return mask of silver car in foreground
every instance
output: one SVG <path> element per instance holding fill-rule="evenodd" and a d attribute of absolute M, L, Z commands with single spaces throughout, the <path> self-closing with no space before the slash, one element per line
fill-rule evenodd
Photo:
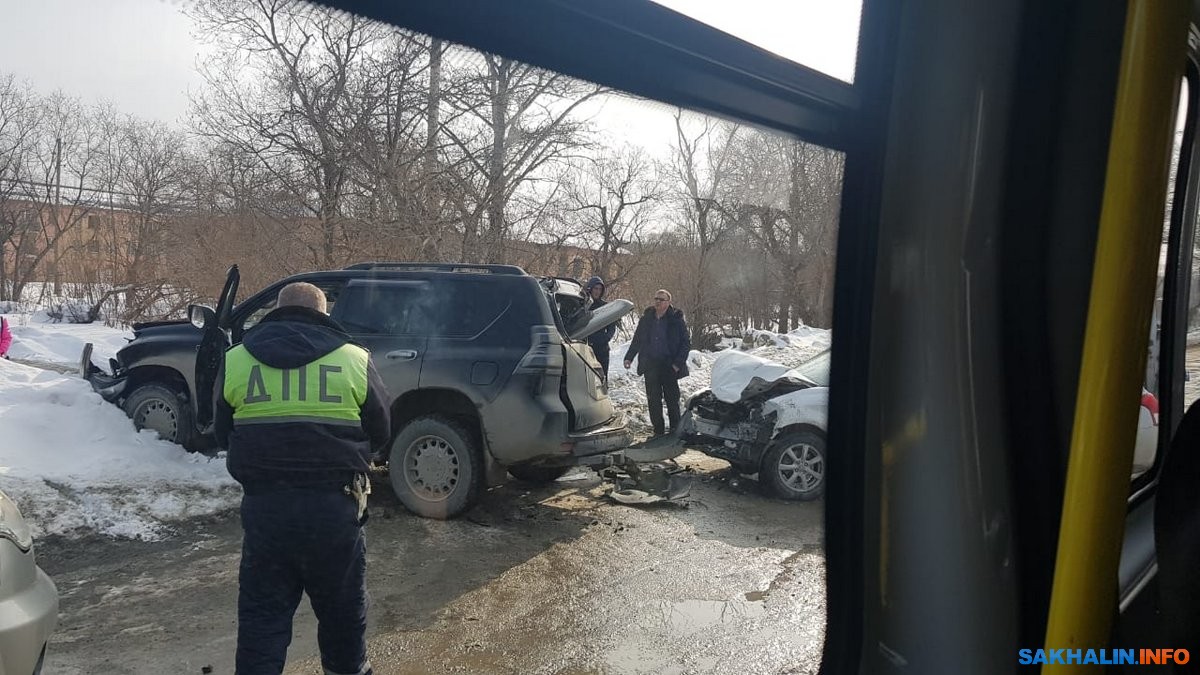
<path fill-rule="evenodd" d="M 56 587 L 47 575 L 35 564 L 31 533 L 16 505 L 8 496 L 0 491 L 0 675 L 23 675 L 40 673 L 45 656 L 47 642 L 57 623 L 58 599 Z"/>

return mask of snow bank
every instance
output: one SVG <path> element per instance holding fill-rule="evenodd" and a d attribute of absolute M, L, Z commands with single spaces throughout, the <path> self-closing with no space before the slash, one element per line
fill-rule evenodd
<path fill-rule="evenodd" d="M 121 410 L 100 398 L 84 380 L 0 359 L 0 488 L 16 501 L 36 534 L 73 534 L 85 529 L 117 537 L 154 539 L 168 532 L 171 521 L 212 513 L 235 504 L 241 492 L 226 470 L 223 458 L 212 459 L 184 451 L 180 446 L 159 440 L 154 432 L 137 432 Z M 42 355 L 61 358 L 53 349 L 68 344 L 67 338 L 50 332 L 42 346 L 50 345 Z"/>
<path fill-rule="evenodd" d="M 86 324 L 54 323 L 43 311 L 30 314 L 6 314 L 14 338 L 9 354 L 12 359 L 31 364 L 77 368 L 84 344 L 91 341 L 94 345 L 93 362 L 107 368 L 108 360 L 133 337 L 130 331 L 105 326 L 101 323 Z"/>

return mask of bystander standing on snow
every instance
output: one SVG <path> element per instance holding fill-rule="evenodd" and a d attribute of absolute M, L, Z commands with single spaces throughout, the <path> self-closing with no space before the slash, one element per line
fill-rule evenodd
<path fill-rule="evenodd" d="M 0 316 L 0 358 L 9 359 L 8 352 L 12 342 L 12 335 L 8 321 L 5 317 Z"/>

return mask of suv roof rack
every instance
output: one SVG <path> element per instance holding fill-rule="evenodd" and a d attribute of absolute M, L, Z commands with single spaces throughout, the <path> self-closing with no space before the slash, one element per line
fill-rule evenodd
<path fill-rule="evenodd" d="M 454 272 L 511 275 L 528 275 L 522 268 L 511 265 L 486 264 L 449 263 L 406 262 L 364 262 L 347 266 L 345 270 L 389 270 L 422 271 Z"/>

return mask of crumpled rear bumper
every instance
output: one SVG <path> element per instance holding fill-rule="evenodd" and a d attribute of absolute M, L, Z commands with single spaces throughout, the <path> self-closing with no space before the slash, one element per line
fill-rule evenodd
<path fill-rule="evenodd" d="M 601 425 L 585 431 L 569 434 L 567 441 L 575 457 L 583 457 L 600 455 L 628 447 L 632 442 L 633 438 L 625 423 L 623 416 L 618 414 L 606 424 Z"/>

